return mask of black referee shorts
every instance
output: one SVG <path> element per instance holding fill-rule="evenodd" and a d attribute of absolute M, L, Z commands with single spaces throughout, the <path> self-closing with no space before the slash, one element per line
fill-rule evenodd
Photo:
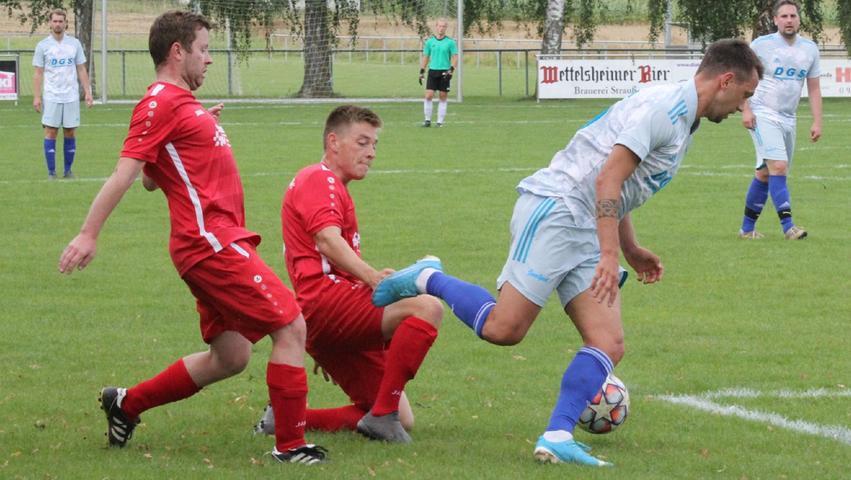
<path fill-rule="evenodd" d="M 428 72 L 427 83 L 426 87 L 428 90 L 449 92 L 450 88 L 450 77 L 443 74 L 449 71 L 447 70 L 437 70 L 429 69 Z"/>

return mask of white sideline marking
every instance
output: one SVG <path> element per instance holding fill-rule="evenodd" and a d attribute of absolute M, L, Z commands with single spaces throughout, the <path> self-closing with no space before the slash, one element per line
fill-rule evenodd
<path fill-rule="evenodd" d="M 697 395 L 661 395 L 652 397 L 666 402 L 686 406 L 722 416 L 733 416 L 752 421 L 766 423 L 780 428 L 822 437 L 838 441 L 847 445 L 851 445 L 851 429 L 838 425 L 822 425 L 802 420 L 791 420 L 779 414 L 747 409 L 737 405 L 725 405 L 711 401 L 709 398 L 754 398 L 762 396 L 785 398 L 847 397 L 851 395 L 850 390 L 834 391 L 820 389 L 797 392 L 784 390 L 766 393 L 747 389 L 729 389 Z"/>
<path fill-rule="evenodd" d="M 378 169 L 369 171 L 371 175 L 400 175 L 457 174 L 498 173 L 533 173 L 542 167 L 501 167 L 476 169 L 467 168 L 447 169 Z M 683 165 L 680 174 L 690 176 L 752 178 L 753 174 L 750 168 L 739 165 L 716 165 L 712 167 Z M 851 176 L 806 175 L 793 177 L 799 180 L 830 181 L 851 181 Z M 242 174 L 242 178 L 261 177 L 283 177 L 289 179 L 297 172 L 283 171 L 279 172 L 258 172 Z M 64 180 L 57 181 L 45 179 L 40 180 L 36 179 L 0 180 L 0 184 L 5 185 L 11 184 L 52 183 L 62 184 Z M 107 177 L 77 177 L 73 182 L 105 182 Z M 851 167 L 845 163 L 822 168 L 847 169 Z M 720 171 L 720 170 L 742 169 L 742 173 Z"/>

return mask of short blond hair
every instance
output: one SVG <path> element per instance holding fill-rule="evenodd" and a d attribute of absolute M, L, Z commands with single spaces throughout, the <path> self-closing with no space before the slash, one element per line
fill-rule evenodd
<path fill-rule="evenodd" d="M 62 16 L 67 22 L 67 12 L 63 9 L 59 8 L 58 8 L 51 10 L 48 17 L 48 20 L 52 20 L 52 17 L 55 15 Z"/>

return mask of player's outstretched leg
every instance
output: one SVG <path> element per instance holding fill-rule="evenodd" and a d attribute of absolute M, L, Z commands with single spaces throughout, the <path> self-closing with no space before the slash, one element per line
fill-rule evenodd
<path fill-rule="evenodd" d="M 105 412 L 108 423 L 108 427 L 107 434 L 110 446 L 124 447 L 131 438 L 136 425 L 140 422 L 140 418 L 131 418 L 126 415 L 120 407 L 126 395 L 126 389 L 115 387 L 105 387 L 100 391 L 99 401 L 101 405 L 101 409 Z"/>
<path fill-rule="evenodd" d="M 357 424 L 357 430 L 362 434 L 372 439 L 385 441 L 395 443 L 411 443 L 412 439 L 402 426 L 399 420 L 398 410 L 381 416 L 373 416 L 371 412 L 366 414 Z"/>
<path fill-rule="evenodd" d="M 542 436 L 537 441 L 534 451 L 534 456 L 536 460 L 542 463 L 573 463 L 583 465 L 603 467 L 613 466 L 613 464 L 596 458 L 588 453 L 591 448 L 583 444 L 572 439 L 564 441 L 551 441 Z"/>
<path fill-rule="evenodd" d="M 439 258 L 432 256 L 426 256 L 410 266 L 396 272 L 384 278 L 375 288 L 372 299 L 374 306 L 383 307 L 405 298 L 414 297 L 422 293 L 416 287 L 416 280 L 423 271 L 427 269 L 432 269 L 436 271 L 442 271 L 442 265 Z"/>

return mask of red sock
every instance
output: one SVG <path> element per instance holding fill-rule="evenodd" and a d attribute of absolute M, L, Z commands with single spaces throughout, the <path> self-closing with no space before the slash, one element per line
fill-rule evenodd
<path fill-rule="evenodd" d="M 371 413 L 376 416 L 385 415 L 398 410 L 400 396 L 406 383 L 413 378 L 437 336 L 437 331 L 433 325 L 417 317 L 407 317 L 397 328 L 393 336 L 386 357 L 385 371 Z"/>
<path fill-rule="evenodd" d="M 358 422 L 367 412 L 354 405 L 350 405 L 342 407 L 323 409 L 308 409 L 306 413 L 307 430 L 317 430 L 329 432 L 334 432 L 342 430 L 355 430 Z"/>
<path fill-rule="evenodd" d="M 135 418 L 145 411 L 158 406 L 177 401 L 192 396 L 200 390 L 189 374 L 181 358 L 153 378 L 142 382 L 129 389 L 121 404 L 122 411 L 130 418 Z"/>
<path fill-rule="evenodd" d="M 269 362 L 267 366 L 267 382 L 270 400 L 272 405 L 275 419 L 275 425 L 276 447 L 278 451 L 283 452 L 289 449 L 299 447 L 306 444 L 304 435 L 306 420 L 306 399 L 308 390 L 305 368 Z"/>

